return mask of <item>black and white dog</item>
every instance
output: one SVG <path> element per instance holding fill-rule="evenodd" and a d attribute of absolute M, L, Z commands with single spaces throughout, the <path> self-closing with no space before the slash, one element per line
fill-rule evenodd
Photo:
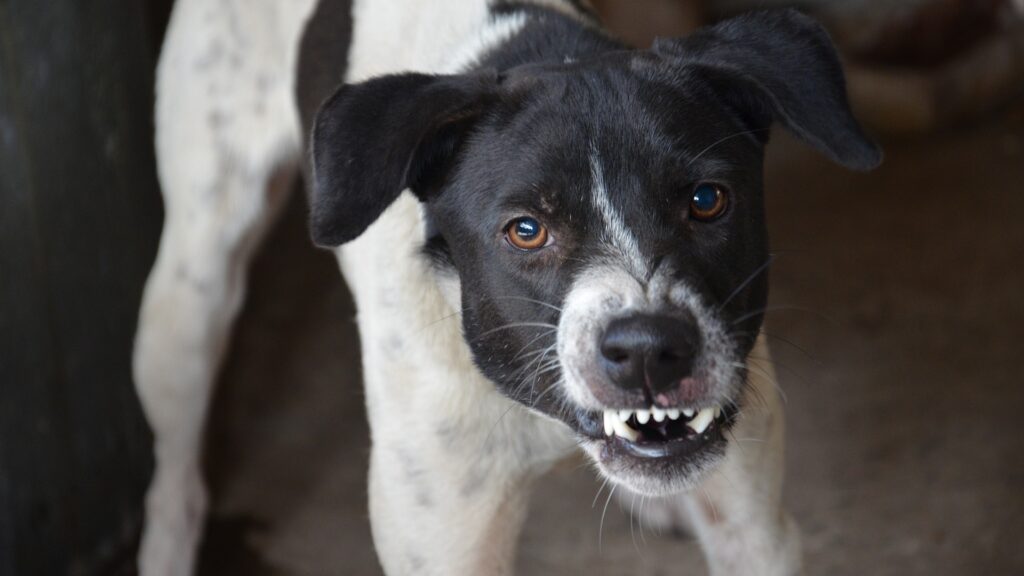
<path fill-rule="evenodd" d="M 713 575 L 789 575 L 801 571 L 798 532 L 781 507 L 783 419 L 771 373 L 747 367 L 747 356 L 768 357 L 759 333 L 767 296 L 769 252 L 763 212 L 762 161 L 769 128 L 775 120 L 834 160 L 853 169 L 871 169 L 881 158 L 850 113 L 838 56 L 821 26 L 795 12 L 758 13 L 730 20 L 685 38 L 660 40 L 647 50 L 629 50 L 604 33 L 584 1 L 356 0 L 353 6 L 327 0 L 177 0 L 158 73 L 157 148 L 167 214 L 160 252 L 145 293 L 135 354 L 136 382 L 156 438 L 157 471 L 149 494 L 140 565 L 143 576 L 189 575 L 207 504 L 199 468 L 202 426 L 217 368 L 243 295 L 247 263 L 301 165 L 304 135 L 310 132 L 312 235 L 318 244 L 333 246 L 357 303 L 371 431 L 370 509 L 376 549 L 387 574 L 485 575 L 509 574 L 531 482 L 579 446 L 620 493 L 646 495 L 645 522 L 688 528 L 701 540 Z M 761 440 L 738 448 L 733 437 Z"/>

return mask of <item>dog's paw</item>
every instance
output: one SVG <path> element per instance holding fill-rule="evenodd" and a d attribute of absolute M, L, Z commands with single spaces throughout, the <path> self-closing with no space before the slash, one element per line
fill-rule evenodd
<path fill-rule="evenodd" d="M 158 471 L 147 494 L 146 503 L 146 519 L 139 551 L 138 564 L 140 576 L 191 576 L 207 509 L 207 493 L 201 477 L 198 471 L 178 474 L 163 474 Z"/>
<path fill-rule="evenodd" d="M 621 485 L 616 491 L 616 497 L 619 501 L 620 506 L 631 514 L 644 530 L 649 530 L 655 533 L 680 539 L 689 539 L 693 537 L 693 531 L 687 515 L 683 496 L 651 497 L 633 493 Z"/>

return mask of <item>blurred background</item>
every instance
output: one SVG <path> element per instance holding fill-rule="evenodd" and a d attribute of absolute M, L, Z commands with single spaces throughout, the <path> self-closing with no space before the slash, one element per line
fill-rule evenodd
<path fill-rule="evenodd" d="M 655 35 L 676 35 L 754 7 L 797 5 L 823 20 L 841 48 L 857 113 L 887 151 L 886 164 L 869 175 L 841 171 L 780 131 L 768 148 L 766 192 L 774 253 L 771 306 L 765 325 L 787 401 L 788 430 L 786 503 L 803 530 L 808 575 L 1024 575 L 1024 434 L 1019 431 L 1024 395 L 1024 1 L 1009 0 L 594 0 L 608 27 L 634 45 L 646 46 Z M 132 575 L 145 486 L 151 473 L 150 437 L 132 387 L 130 353 L 143 282 L 154 258 L 162 217 L 152 146 L 153 72 L 172 0 L 0 0 L 0 575 Z M 308 242 L 303 194 L 295 194 L 251 271 L 249 295 L 214 399 L 205 458 L 213 499 L 198 571 L 206 575 L 280 575 L 379 574 L 367 522 L 365 474 L 369 449 L 351 304 L 332 257 Z M 600 506 L 591 506 L 599 484 L 580 459 L 565 463 L 538 484 L 519 554 L 521 574 L 704 574 L 705 568 L 695 541 L 645 532 L 612 504 L 598 548 Z"/>

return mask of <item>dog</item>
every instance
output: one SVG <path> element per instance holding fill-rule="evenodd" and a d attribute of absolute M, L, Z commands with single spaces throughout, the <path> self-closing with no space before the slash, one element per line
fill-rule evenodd
<path fill-rule="evenodd" d="M 311 236 L 335 253 L 357 305 L 372 447 L 369 475 L 369 506 L 374 544 L 387 575 L 509 575 L 530 489 L 552 465 L 580 448 L 620 495 L 644 495 L 646 524 L 690 530 L 699 540 L 713 575 L 793 575 L 802 570 L 798 530 L 781 505 L 783 414 L 771 372 L 748 366 L 747 357 L 768 358 L 761 334 L 771 260 L 763 211 L 762 164 L 770 126 L 776 122 L 838 163 L 855 170 L 872 169 L 882 158 L 849 109 L 841 65 L 824 29 L 796 11 L 751 13 L 644 49 L 629 49 L 603 31 L 593 9 L 580 0 L 356 0 L 352 6 L 336 0 L 178 0 L 172 16 L 157 75 L 156 149 L 167 214 L 158 256 L 145 291 L 134 354 L 134 379 L 155 439 L 156 471 L 149 491 L 138 567 L 143 576 L 190 575 L 207 505 L 200 467 L 203 424 L 217 371 L 244 294 L 247 265 L 297 175 L 304 172 L 309 191 Z M 760 439 L 740 447 L 736 438 Z"/>

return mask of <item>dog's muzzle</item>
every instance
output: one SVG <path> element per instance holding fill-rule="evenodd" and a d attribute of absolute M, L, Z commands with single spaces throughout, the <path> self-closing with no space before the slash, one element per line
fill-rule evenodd
<path fill-rule="evenodd" d="M 593 396 L 607 407 L 601 414 L 606 441 L 615 444 L 619 451 L 639 458 L 660 458 L 684 455 L 698 451 L 708 441 L 718 440 L 736 409 L 730 404 L 723 407 L 707 397 L 707 387 L 701 378 L 693 374 L 704 343 L 700 330 L 692 315 L 634 314 L 616 319 L 609 323 L 600 339 L 598 363 L 603 367 L 605 377 L 588 383 Z"/>

